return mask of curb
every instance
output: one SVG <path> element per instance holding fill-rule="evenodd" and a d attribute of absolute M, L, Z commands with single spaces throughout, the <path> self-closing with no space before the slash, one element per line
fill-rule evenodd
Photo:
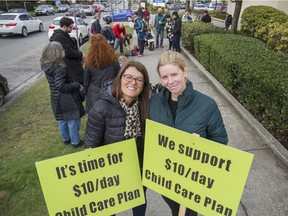
<path fill-rule="evenodd" d="M 246 109 L 216 80 L 187 50 L 181 45 L 182 54 L 183 54 L 193 62 L 199 69 L 211 82 L 215 87 L 223 96 L 235 109 L 245 121 L 249 123 L 249 124 L 256 133 L 263 139 L 265 144 L 269 147 L 280 160 L 288 167 L 288 150 L 276 139 L 273 136 L 263 125 L 256 120 L 254 116 L 252 116 L 250 112 Z"/>

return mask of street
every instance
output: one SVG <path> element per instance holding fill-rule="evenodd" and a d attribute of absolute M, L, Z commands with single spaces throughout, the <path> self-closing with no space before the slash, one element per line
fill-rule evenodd
<path fill-rule="evenodd" d="M 8 80 L 10 92 L 6 97 L 6 104 L 13 99 L 16 95 L 24 90 L 26 86 L 28 86 L 40 77 L 44 75 L 41 70 L 40 65 L 40 58 L 43 47 L 48 43 L 48 28 L 51 23 L 53 19 L 59 16 L 65 16 L 65 13 L 58 13 L 51 16 L 38 16 L 37 18 L 43 22 L 44 26 L 44 31 L 31 33 L 25 38 L 20 35 L 5 36 L 0 39 L 0 45 L 1 49 L 0 56 L 0 73 L 5 76 Z M 212 23 L 217 26 L 224 27 L 224 23 L 218 22 L 220 21 L 213 20 Z M 92 20 L 93 16 L 88 16 L 83 20 L 90 25 Z M 102 19 L 101 19 L 102 26 L 104 23 Z M 118 8 L 122 8 L 121 3 Z M 180 10 L 179 12 L 181 13 L 184 11 Z"/>
<path fill-rule="evenodd" d="M 51 23 L 53 19 L 59 16 L 65 16 L 65 13 L 58 13 L 51 16 L 38 16 L 37 18 L 43 22 L 44 26 L 44 32 L 39 32 L 31 33 L 25 38 L 20 35 L 4 36 L 0 39 L 0 45 L 1 49 L 0 56 L 0 73 L 8 79 L 10 91 L 6 98 L 6 104 L 13 99 L 16 95 L 24 90 L 24 88 L 32 83 L 38 78 L 44 75 L 40 67 L 40 58 L 43 47 L 49 42 L 48 37 L 48 28 Z M 85 20 L 89 25 L 92 18 L 92 16 L 88 16 Z"/>

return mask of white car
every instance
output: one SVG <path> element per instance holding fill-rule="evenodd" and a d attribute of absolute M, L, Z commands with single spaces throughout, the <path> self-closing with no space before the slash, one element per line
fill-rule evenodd
<path fill-rule="evenodd" d="M 87 23 L 82 19 L 78 17 L 76 17 L 76 22 L 74 18 L 75 17 L 68 17 L 70 18 L 74 21 L 74 25 L 71 33 L 69 33 L 70 36 L 76 38 L 76 39 L 78 38 L 79 43 L 81 46 L 83 42 L 83 38 L 88 37 L 89 37 L 89 28 Z M 49 27 L 48 36 L 49 40 L 52 35 L 53 35 L 54 31 L 60 28 L 60 19 L 63 17 L 58 17 L 54 19 Z M 77 33 L 75 32 L 78 32 L 78 36 L 77 38 Z"/>
<path fill-rule="evenodd" d="M 30 15 L 26 13 L 2 13 L 4 14 L 0 14 L 0 37 L 2 37 L 2 35 L 7 35 L 20 34 L 24 37 L 25 37 L 29 34 L 28 33 L 37 31 L 41 32 L 44 31 L 44 27 L 42 21 L 38 19 L 33 17 Z"/>
<path fill-rule="evenodd" d="M 194 8 L 194 10 L 203 10 L 208 8 L 205 8 L 205 5 L 201 3 L 195 3 Z"/>
<path fill-rule="evenodd" d="M 91 15 L 91 16 L 95 15 L 94 8 L 90 5 L 83 5 L 82 8 L 84 11 L 86 15 Z"/>

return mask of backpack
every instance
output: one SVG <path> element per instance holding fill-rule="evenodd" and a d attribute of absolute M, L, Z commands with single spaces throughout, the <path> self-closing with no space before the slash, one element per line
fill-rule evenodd
<path fill-rule="evenodd" d="M 147 32 L 147 30 L 148 26 L 146 22 L 142 19 L 141 22 L 142 23 L 142 27 L 141 32 Z"/>

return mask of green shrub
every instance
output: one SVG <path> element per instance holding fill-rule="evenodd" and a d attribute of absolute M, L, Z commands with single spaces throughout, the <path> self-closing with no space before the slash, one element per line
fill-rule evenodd
<path fill-rule="evenodd" d="M 224 31 L 223 29 L 214 25 L 210 23 L 196 22 L 190 22 L 188 23 L 183 23 L 182 30 L 182 35 L 181 39 L 182 43 L 185 47 L 187 49 L 193 52 L 194 50 L 194 37 L 198 35 L 210 33 L 223 33 Z"/>
<path fill-rule="evenodd" d="M 205 68 L 209 70 L 222 85 L 232 94 L 269 130 L 273 131 L 275 136 L 279 138 L 287 136 L 288 132 L 288 89 L 287 85 L 288 81 L 288 57 L 284 55 L 278 54 L 269 49 L 264 43 L 254 38 L 250 38 L 238 35 L 226 34 L 207 34 L 195 37 L 195 53 L 198 59 Z"/>
<path fill-rule="evenodd" d="M 268 26 L 273 23 L 277 22 L 281 24 L 287 22 L 288 20 L 288 15 L 284 13 L 284 12 L 272 7 L 268 6 L 251 6 L 246 8 L 243 12 L 241 19 L 241 31 L 245 32 L 246 34 L 257 38 L 264 41 L 265 42 L 267 42 L 268 38 L 269 31 Z"/>
<path fill-rule="evenodd" d="M 267 45 L 276 51 L 279 51 L 285 54 L 288 54 L 288 22 L 281 24 L 280 25 L 277 21 L 276 23 L 273 23 L 268 26 L 269 31 Z"/>

